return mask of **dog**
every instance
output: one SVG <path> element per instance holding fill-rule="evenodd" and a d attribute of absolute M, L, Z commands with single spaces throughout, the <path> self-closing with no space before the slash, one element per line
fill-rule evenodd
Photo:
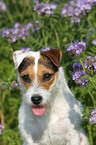
<path fill-rule="evenodd" d="M 18 50 L 13 53 L 13 58 L 15 65 L 15 69 L 17 69 L 18 79 L 22 93 L 22 103 L 20 108 L 19 111 L 18 119 L 19 123 L 19 130 L 23 140 L 24 140 L 24 144 L 22 145 L 89 145 L 89 142 L 84 132 L 81 128 L 80 126 L 82 115 L 82 108 L 79 102 L 75 98 L 68 86 L 65 79 L 63 69 L 60 65 L 61 60 L 62 56 L 62 51 L 58 49 L 50 49 L 48 50 L 44 49 L 46 50 L 36 51 L 38 52 L 30 51 L 26 51 Z"/>

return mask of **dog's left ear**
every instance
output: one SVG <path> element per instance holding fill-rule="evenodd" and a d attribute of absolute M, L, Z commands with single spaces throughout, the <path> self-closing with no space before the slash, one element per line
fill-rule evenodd
<path fill-rule="evenodd" d="M 31 53 L 20 50 L 17 50 L 19 51 L 15 51 L 13 54 L 13 58 L 15 65 L 15 69 L 17 69 L 21 63 L 24 58 L 28 56 L 29 56 L 29 54 Z"/>
<path fill-rule="evenodd" d="M 49 58 L 54 65 L 58 67 L 60 66 L 60 64 L 62 57 L 62 51 L 58 49 L 51 49 L 47 51 L 43 51 L 42 50 L 41 55 L 43 55 Z"/>

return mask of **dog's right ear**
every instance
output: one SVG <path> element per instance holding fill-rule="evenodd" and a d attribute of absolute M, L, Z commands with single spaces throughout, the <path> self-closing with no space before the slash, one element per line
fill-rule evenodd
<path fill-rule="evenodd" d="M 62 51 L 59 49 L 52 49 L 45 51 L 41 51 L 41 55 L 48 57 L 55 66 L 58 67 L 60 66 L 60 64 L 62 57 Z"/>
<path fill-rule="evenodd" d="M 13 54 L 13 58 L 15 65 L 15 69 L 17 69 L 25 57 L 28 56 L 29 53 L 25 51 L 19 50 L 20 51 L 15 51 Z"/>

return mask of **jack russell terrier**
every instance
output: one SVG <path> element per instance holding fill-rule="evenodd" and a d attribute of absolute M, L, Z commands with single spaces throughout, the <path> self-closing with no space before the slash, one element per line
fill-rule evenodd
<path fill-rule="evenodd" d="M 63 69 L 60 65 L 61 57 L 62 59 L 62 54 L 61 50 L 57 49 L 52 49 L 48 50 L 44 50 L 35 52 L 33 51 L 26 51 L 18 50 L 20 51 L 15 51 L 13 55 L 13 59 L 15 64 L 15 69 L 17 69 L 18 78 L 21 90 L 22 90 L 22 102 L 21 106 L 19 110 L 18 121 L 19 119 L 19 127 L 20 133 L 24 141 L 24 145 L 89 145 L 88 139 L 83 131 L 80 126 L 82 115 L 82 107 L 80 107 L 80 103 L 76 100 L 68 87 L 68 86 L 65 79 Z"/>

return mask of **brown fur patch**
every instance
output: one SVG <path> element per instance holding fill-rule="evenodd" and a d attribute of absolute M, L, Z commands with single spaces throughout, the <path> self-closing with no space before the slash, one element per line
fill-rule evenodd
<path fill-rule="evenodd" d="M 38 64 L 44 65 L 45 67 L 51 69 L 55 72 L 59 71 L 58 70 L 58 67 L 53 64 L 51 60 L 47 57 L 43 55 L 44 56 L 40 55 L 40 60 L 39 58 Z"/>
<path fill-rule="evenodd" d="M 20 73 L 26 69 L 29 65 L 34 64 L 35 64 L 34 59 L 34 57 L 30 56 L 32 57 L 27 58 L 29 57 L 24 58 L 22 62 L 18 68 L 18 72 Z"/>
<path fill-rule="evenodd" d="M 49 90 L 50 88 L 50 87 L 55 80 L 56 82 L 56 80 L 58 77 L 58 71 L 54 71 L 53 66 L 53 64 L 51 64 L 50 61 L 49 62 L 48 59 L 47 60 L 41 56 L 40 57 L 40 58 L 38 66 L 38 72 L 37 73 L 38 81 L 40 85 L 41 86 L 46 89 Z M 48 74 L 46 73 L 51 74 L 53 74 L 51 79 L 47 81 L 44 81 L 43 78 L 44 74 Z M 50 63 L 48 64 L 48 62 Z"/>
<path fill-rule="evenodd" d="M 36 64 L 30 62 L 33 62 L 33 57 L 28 58 L 28 61 L 26 62 L 27 66 L 26 67 L 24 66 L 24 70 L 22 66 L 22 70 L 21 73 L 19 73 L 20 78 L 21 82 L 23 83 L 26 88 L 27 91 L 29 87 L 32 85 L 33 80 L 35 79 L 34 65 Z M 22 76 L 24 76 L 24 75 L 29 75 L 30 82 L 25 82 L 22 78 Z M 24 65 L 24 64 L 23 65 Z"/>

